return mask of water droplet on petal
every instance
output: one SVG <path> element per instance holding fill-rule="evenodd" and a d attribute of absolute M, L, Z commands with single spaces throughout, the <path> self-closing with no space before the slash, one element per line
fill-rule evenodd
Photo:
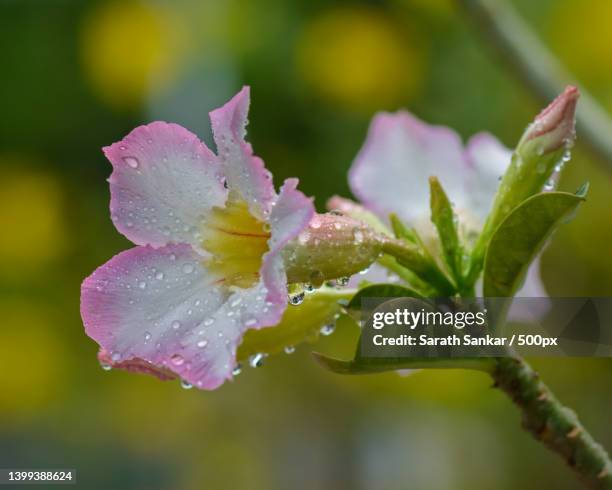
<path fill-rule="evenodd" d="M 295 347 L 291 345 L 289 345 L 284 348 L 284 352 L 287 354 L 291 354 L 295 352 Z"/>
<path fill-rule="evenodd" d="M 181 380 L 181 387 L 184 389 L 188 390 L 192 388 L 193 386 L 192 384 L 185 380 Z"/>
<path fill-rule="evenodd" d="M 239 375 L 242 371 L 242 367 L 240 363 L 237 363 L 232 372 L 232 375 L 235 376 Z"/>
<path fill-rule="evenodd" d="M 163 280 L 164 276 L 164 273 L 162 272 L 157 272 L 155 276 L 157 280 Z"/>
<path fill-rule="evenodd" d="M 181 366 L 184 362 L 184 361 L 183 357 L 179 354 L 174 354 L 170 359 L 173 365 L 177 366 Z"/>
<path fill-rule="evenodd" d="M 181 323 L 180 322 L 175 320 L 171 324 L 171 328 L 175 330 L 177 330 L 181 327 Z"/>
<path fill-rule="evenodd" d="M 145 289 L 147 285 L 145 281 L 142 281 L 138 283 L 138 287 L 141 289 Z"/>
<path fill-rule="evenodd" d="M 144 338 L 146 342 L 150 341 L 152 337 L 152 334 L 148 331 L 144 333 Z"/>
<path fill-rule="evenodd" d="M 182 269 L 185 274 L 188 274 L 193 272 L 194 268 L 193 264 L 187 263 L 183 265 Z"/>
<path fill-rule="evenodd" d="M 126 156 L 128 157 L 123 157 L 123 161 L 130 167 L 134 169 L 135 169 L 139 167 L 139 161 L 137 158 L 130 156 Z"/>
<path fill-rule="evenodd" d="M 208 344 L 208 341 L 206 340 L 202 340 L 196 343 L 197 347 L 201 348 L 205 348 Z"/>
<path fill-rule="evenodd" d="M 321 335 L 326 336 L 328 336 L 332 334 L 335 330 L 335 324 L 331 323 L 330 324 L 324 325 L 320 330 Z"/>

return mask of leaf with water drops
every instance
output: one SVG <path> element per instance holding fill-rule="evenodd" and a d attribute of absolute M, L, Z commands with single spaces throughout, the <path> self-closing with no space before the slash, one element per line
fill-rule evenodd
<path fill-rule="evenodd" d="M 437 177 L 430 177 L 429 181 L 430 185 L 430 196 L 431 220 L 436 228 L 442 249 L 445 261 L 453 275 L 456 281 L 461 281 L 463 273 L 463 248 L 460 242 L 457 224 L 457 218 L 452 207 L 451 203 Z"/>

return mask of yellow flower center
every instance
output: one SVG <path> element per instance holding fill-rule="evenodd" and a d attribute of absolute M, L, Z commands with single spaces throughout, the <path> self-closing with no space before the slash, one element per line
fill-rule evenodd
<path fill-rule="evenodd" d="M 248 206 L 244 201 L 237 199 L 230 195 L 224 208 L 213 208 L 206 223 L 203 232 L 202 248 L 211 253 L 212 257 L 207 263 L 207 267 L 212 273 L 224 278 L 225 284 L 246 288 L 250 287 L 258 280 L 263 256 L 268 250 L 268 241 L 270 234 L 268 225 L 255 218 L 249 211 Z"/>

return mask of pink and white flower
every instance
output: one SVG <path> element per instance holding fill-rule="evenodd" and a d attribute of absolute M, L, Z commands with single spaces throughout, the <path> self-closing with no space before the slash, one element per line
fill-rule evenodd
<path fill-rule="evenodd" d="M 103 149 L 114 169 L 109 179 L 111 194 L 111 216 L 116 228 L 138 246 L 121 253 L 99 268 L 83 282 L 81 292 L 81 313 L 87 334 L 100 345 L 100 360 L 118 368 L 154 374 L 163 379 L 177 376 L 199 388 L 213 389 L 232 377 L 237 348 L 246 330 L 267 327 L 278 323 L 287 305 L 287 278 L 282 255 L 283 247 L 306 229 L 314 213 L 313 202 L 296 189 L 297 179 L 288 179 L 277 194 L 271 176 L 245 139 L 250 90 L 245 87 L 225 105 L 210 114 L 217 154 L 213 152 L 191 132 L 175 124 L 156 122 L 136 128 L 123 140 Z"/>
<path fill-rule="evenodd" d="M 480 133 L 472 137 L 464 146 L 458 134 L 450 128 L 429 125 L 404 110 L 396 113 L 380 113 L 375 116 L 370 126 L 367 138 L 349 171 L 349 184 L 354 195 L 369 209 L 385 220 L 390 213 L 395 213 L 405 222 L 414 227 L 426 237 L 434 233 L 430 220 L 428 177 L 436 176 L 441 182 L 453 204 L 460 221 L 460 232 L 469 240 L 474 238 L 482 228 L 491 210 L 502 177 L 512 162 L 512 152 L 489 133 Z M 562 158 L 555 153 L 572 142 L 574 131 L 574 115 L 579 91 L 573 87 L 569 87 L 538 116 L 526 132 L 519 145 L 519 155 L 525 152 L 537 153 L 536 157 L 548 154 L 553 158 Z M 529 271 L 520 296 L 546 296 L 539 277 L 539 264 L 536 260 Z M 338 197 L 328 203 L 333 208 L 343 203 Z M 522 169 L 522 171 L 536 175 L 536 169 Z M 542 176 L 539 184 L 540 190 L 548 176 Z M 526 189 L 531 193 L 540 191 L 536 189 Z"/>

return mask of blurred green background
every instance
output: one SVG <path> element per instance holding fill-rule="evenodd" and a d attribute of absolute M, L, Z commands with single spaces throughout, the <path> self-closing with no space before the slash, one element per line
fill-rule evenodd
<path fill-rule="evenodd" d="M 168 1 L 0 0 L 0 230 L 0 467 L 77 467 L 80 489 L 445 489 L 578 488 L 578 482 L 564 464 L 519 429 L 519 413 L 483 374 L 425 371 L 403 378 L 394 374 L 345 378 L 325 372 L 310 360 L 311 345 L 299 347 L 294 355 L 271 357 L 262 369 L 250 369 L 215 392 L 184 391 L 178 383 L 101 369 L 96 361 L 96 344 L 85 336 L 79 314 L 79 284 L 94 268 L 130 245 L 113 227 L 108 213 L 110 167 L 99 148 L 118 140 L 137 125 L 158 119 L 181 123 L 211 143 L 207 112 L 223 103 L 245 83 L 253 87 L 249 139 L 275 175 L 276 183 L 289 176 L 299 176 L 304 193 L 316 196 L 319 209 L 332 193 L 347 195 L 346 172 L 362 142 L 370 118 L 376 110 L 406 107 L 427 121 L 454 127 L 465 137 L 487 128 L 511 147 L 541 106 L 509 73 L 452 0 L 403 0 L 357 1 L 286 0 Z M 542 274 L 551 295 L 612 295 L 611 175 L 581 145 L 578 126 L 578 143 L 561 185 L 571 191 L 588 179 L 591 183 L 590 199 L 570 225 L 564 227 L 544 256 Z M 608 0 L 517 0 L 514 4 L 542 38 L 608 110 L 612 112 L 612 3 Z M 586 425 L 608 448 L 612 448 L 612 361 L 559 359 L 534 363 L 562 400 L 577 410 Z M 316 349 L 335 353 L 350 352 L 349 333 L 342 328 L 317 344 Z"/>

